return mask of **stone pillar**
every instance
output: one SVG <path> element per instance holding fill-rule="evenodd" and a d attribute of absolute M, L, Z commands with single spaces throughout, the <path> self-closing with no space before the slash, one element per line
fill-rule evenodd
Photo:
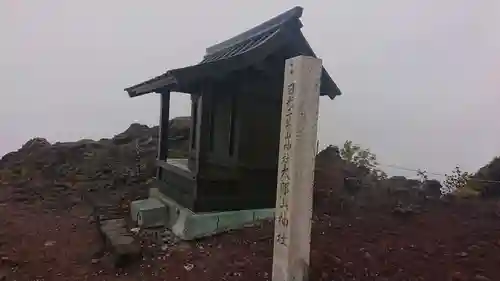
<path fill-rule="evenodd" d="M 161 161 L 166 161 L 167 159 L 168 153 L 169 123 L 170 96 L 170 91 L 160 93 L 161 97 L 159 128 L 158 152 L 157 159 Z M 157 179 L 161 179 L 162 167 L 158 166 L 157 169 L 157 176 L 156 174 Z"/>
<path fill-rule="evenodd" d="M 316 58 L 304 56 L 299 56 L 287 60 L 285 64 L 284 89 L 283 93 L 280 144 L 278 168 L 278 179 L 276 205 L 272 281 L 303 281 L 308 279 L 310 252 L 310 243 L 313 195 L 314 168 L 317 140 L 317 127 L 320 81 L 322 69 L 322 61 Z"/>

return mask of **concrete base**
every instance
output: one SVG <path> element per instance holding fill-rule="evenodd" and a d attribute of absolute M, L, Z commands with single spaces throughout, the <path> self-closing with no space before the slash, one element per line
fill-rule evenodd
<path fill-rule="evenodd" d="M 144 200 L 139 200 L 131 202 L 130 207 L 131 216 L 134 221 L 138 224 L 138 226 L 147 228 L 164 226 L 166 222 L 165 220 L 168 215 L 168 211 L 165 205 L 160 201 L 154 198 L 149 198 Z"/>
<path fill-rule="evenodd" d="M 135 201 L 131 203 L 131 213 L 132 219 L 144 228 L 163 226 L 169 228 L 178 237 L 183 240 L 191 240 L 216 234 L 236 229 L 240 229 L 247 225 L 252 224 L 261 220 L 274 218 L 274 208 L 268 209 L 246 210 L 222 212 L 204 213 L 195 213 L 188 209 L 182 207 L 172 200 L 164 195 L 157 188 L 150 188 L 150 198 L 143 200 Z"/>
<path fill-rule="evenodd" d="M 113 258 L 113 262 L 115 266 L 119 267 L 124 265 L 129 262 L 140 259 L 141 255 L 141 249 L 140 245 L 134 238 L 127 230 L 127 225 L 125 219 L 112 219 L 110 220 L 106 220 L 101 222 L 100 228 L 101 232 L 104 236 L 105 240 L 105 244 L 111 251 Z"/>

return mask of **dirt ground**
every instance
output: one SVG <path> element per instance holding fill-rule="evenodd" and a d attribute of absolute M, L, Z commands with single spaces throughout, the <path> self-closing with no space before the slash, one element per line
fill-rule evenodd
<path fill-rule="evenodd" d="M 388 209 L 359 210 L 337 214 L 323 210 L 326 206 L 318 207 L 313 225 L 311 261 L 311 280 L 477 280 L 500 280 L 500 207 L 495 201 L 466 201 L 457 203 L 429 203 L 421 208 L 419 212 L 408 216 L 395 215 Z M 89 217 L 90 209 L 80 201 L 65 209 L 47 209 L 41 202 L 29 204 L 12 200 L 13 188 L 5 186 L 0 189 L 0 280 L 153 280 L 237 280 L 248 281 L 271 280 L 272 248 L 272 223 L 265 223 L 260 226 L 217 236 L 196 242 L 178 244 L 162 251 L 144 245 L 144 260 L 121 270 L 115 269 L 106 257 L 96 258 L 100 243 L 96 229 Z"/>

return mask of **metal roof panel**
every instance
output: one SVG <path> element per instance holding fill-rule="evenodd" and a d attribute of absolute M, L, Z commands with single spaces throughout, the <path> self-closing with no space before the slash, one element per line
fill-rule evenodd
<path fill-rule="evenodd" d="M 174 69 L 156 77 L 126 89 L 131 97 L 137 96 L 164 89 L 179 91 L 194 88 L 188 83 L 196 83 L 201 80 L 242 68 L 247 67 L 253 63 L 257 63 L 268 55 L 285 45 L 289 47 L 295 55 L 303 55 L 316 56 L 300 30 L 302 26 L 300 18 L 304 9 L 297 6 L 253 28 L 225 41 L 207 48 L 205 56 L 199 64 L 178 69 Z M 321 93 L 329 95 L 332 99 L 341 93 L 337 86 L 323 67 Z"/>

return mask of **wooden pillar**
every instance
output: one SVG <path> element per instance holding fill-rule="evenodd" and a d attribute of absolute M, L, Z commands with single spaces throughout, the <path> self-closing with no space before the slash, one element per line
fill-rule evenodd
<path fill-rule="evenodd" d="M 157 159 L 161 161 L 166 161 L 168 156 L 168 152 L 169 146 L 168 148 L 169 128 L 169 120 L 170 98 L 170 91 L 160 92 L 161 98 L 159 128 L 159 133 L 158 150 Z M 157 169 L 157 179 L 161 179 L 162 167 L 158 166 Z"/>
<path fill-rule="evenodd" d="M 206 114 L 203 102 L 203 95 L 191 95 L 192 104 L 191 109 L 191 117 L 190 144 L 188 166 L 191 172 L 196 174 L 198 170 L 199 166 L 199 156 L 202 150 L 201 145 L 202 136 L 206 136 L 205 128 L 206 124 L 205 117 Z"/>
<path fill-rule="evenodd" d="M 316 147 L 320 80 L 322 68 L 322 63 L 320 59 L 304 56 L 300 56 L 286 60 L 285 71 L 282 110 L 279 159 L 278 166 L 278 181 L 276 205 L 272 281 L 303 281 L 308 279 L 310 252 L 310 243 L 313 197 L 314 166 Z"/>

